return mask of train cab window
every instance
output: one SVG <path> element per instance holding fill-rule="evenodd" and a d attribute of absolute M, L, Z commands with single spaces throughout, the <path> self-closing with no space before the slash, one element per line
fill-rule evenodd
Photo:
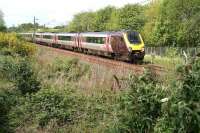
<path fill-rule="evenodd" d="M 137 44 L 141 43 L 141 40 L 139 36 L 139 33 L 135 32 L 129 32 L 128 34 L 128 38 L 129 42 L 133 44 Z"/>
<path fill-rule="evenodd" d="M 105 39 L 102 37 L 87 37 L 86 40 L 86 42 L 91 43 L 104 44 L 105 43 Z"/>
<path fill-rule="evenodd" d="M 71 41 L 72 37 L 70 36 L 58 36 L 58 40 Z"/>
<path fill-rule="evenodd" d="M 50 35 L 44 35 L 43 38 L 48 39 L 52 39 L 52 36 Z"/>

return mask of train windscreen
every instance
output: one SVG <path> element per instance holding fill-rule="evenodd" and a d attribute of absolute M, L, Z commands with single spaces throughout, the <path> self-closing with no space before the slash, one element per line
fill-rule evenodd
<path fill-rule="evenodd" d="M 140 44 L 141 43 L 141 39 L 140 38 L 139 33 L 135 32 L 128 32 L 127 35 L 128 35 L 128 39 L 131 44 Z"/>

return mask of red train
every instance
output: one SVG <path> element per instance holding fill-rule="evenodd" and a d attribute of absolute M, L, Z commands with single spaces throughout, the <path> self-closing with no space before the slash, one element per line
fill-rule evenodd
<path fill-rule="evenodd" d="M 85 53 L 89 53 L 104 56 L 110 57 L 118 59 L 128 60 L 132 62 L 138 60 L 143 60 L 145 55 L 144 44 L 143 40 L 140 34 L 137 32 L 131 31 L 133 32 L 99 32 L 77 33 L 26 33 L 21 33 L 21 34 L 26 40 L 35 42 L 41 44 L 45 44 L 54 47 L 56 47 L 68 49 Z"/>

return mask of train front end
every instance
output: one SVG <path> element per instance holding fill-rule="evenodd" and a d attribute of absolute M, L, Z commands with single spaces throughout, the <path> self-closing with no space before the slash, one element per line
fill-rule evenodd
<path fill-rule="evenodd" d="M 145 47 L 144 42 L 141 36 L 138 32 L 132 31 L 127 31 L 129 32 L 124 32 L 123 34 L 125 42 L 127 46 L 129 53 L 129 59 L 130 61 L 143 60 L 145 55 Z"/>

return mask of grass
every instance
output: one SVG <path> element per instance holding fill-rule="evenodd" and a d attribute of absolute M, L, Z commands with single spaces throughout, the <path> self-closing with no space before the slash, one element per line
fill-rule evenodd
<path fill-rule="evenodd" d="M 172 57 L 174 58 L 168 57 L 154 56 L 150 55 L 146 55 L 144 59 L 145 62 L 148 62 L 153 64 L 160 65 L 166 68 L 167 69 L 171 70 L 175 70 L 177 65 L 182 65 L 184 64 L 184 60 L 182 58 L 178 57 Z"/>

